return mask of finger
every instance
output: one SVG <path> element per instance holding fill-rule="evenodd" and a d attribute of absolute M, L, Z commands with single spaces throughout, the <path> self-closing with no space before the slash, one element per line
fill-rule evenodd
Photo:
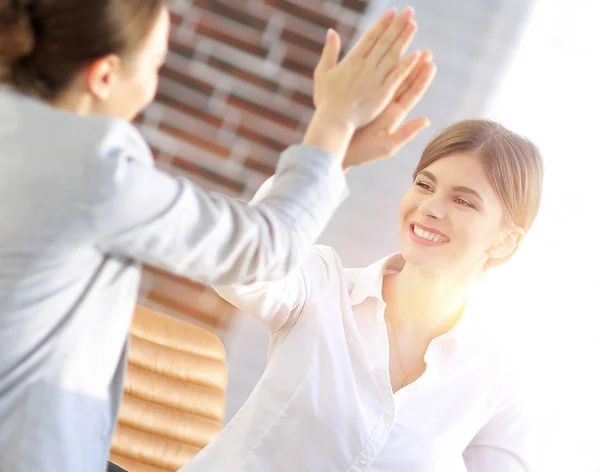
<path fill-rule="evenodd" d="M 406 28 L 410 25 L 416 25 L 412 19 L 412 10 L 408 9 L 404 9 L 399 15 L 396 15 L 392 22 L 382 35 L 378 39 L 368 53 L 367 57 L 375 64 L 379 64 L 381 60 L 389 51 L 392 46 L 403 34 Z"/>
<path fill-rule="evenodd" d="M 400 98 L 403 93 L 408 89 L 417 78 L 426 64 L 432 62 L 433 58 L 430 50 L 426 50 L 421 53 L 420 58 L 408 77 L 401 84 L 398 88 L 395 95 L 395 99 Z"/>
<path fill-rule="evenodd" d="M 314 72 L 315 77 L 319 76 L 334 67 L 337 63 L 339 58 L 341 47 L 341 39 L 335 30 L 329 29 L 326 36 L 326 41 L 319 61 Z"/>
<path fill-rule="evenodd" d="M 391 102 L 385 109 L 376 119 L 374 126 L 376 123 L 377 128 L 382 129 L 386 135 L 393 133 L 406 116 L 406 112 L 401 106 L 394 102 Z"/>
<path fill-rule="evenodd" d="M 416 34 L 417 30 L 417 24 L 412 20 L 407 23 L 401 34 L 392 47 L 397 49 L 394 50 L 398 54 L 397 58 L 403 56 L 412 42 Z"/>
<path fill-rule="evenodd" d="M 418 76 L 401 97 L 396 102 L 409 113 L 421 99 L 430 86 L 437 72 L 437 69 L 434 63 L 427 63 L 421 70 Z"/>
<path fill-rule="evenodd" d="M 415 65 L 407 77 L 400 85 L 396 91 L 395 96 L 395 100 L 401 97 L 402 93 L 406 91 L 409 87 L 416 79 L 418 75 L 424 64 L 422 60 L 424 53 L 421 53 Z"/>
<path fill-rule="evenodd" d="M 371 50 L 373 46 L 389 27 L 396 15 L 396 8 L 390 8 L 384 12 L 377 22 L 375 22 L 352 49 L 346 57 L 350 57 L 354 56 L 363 57 Z"/>
<path fill-rule="evenodd" d="M 377 65 L 377 73 L 384 77 L 398 64 L 410 42 L 410 38 L 412 38 L 416 32 L 416 23 L 409 23 L 405 28 L 401 34 L 392 45 L 388 51 Z M 408 67 L 405 78 L 410 74 L 420 58 L 421 53 L 418 51 L 415 60 L 404 65 Z"/>
<path fill-rule="evenodd" d="M 430 125 L 430 121 L 425 117 L 418 117 L 407 122 L 400 128 L 389 135 L 391 150 L 391 154 L 395 154 L 400 148 L 404 146 L 413 139 L 414 139 L 421 130 L 426 128 Z"/>
<path fill-rule="evenodd" d="M 423 63 L 432 62 L 433 58 L 433 56 L 432 52 L 428 49 L 426 49 L 422 54 L 422 59 Z"/>
<path fill-rule="evenodd" d="M 430 125 L 429 120 L 423 117 L 419 117 L 408 122 L 401 128 L 393 133 L 389 133 L 384 129 L 382 129 L 377 133 L 378 135 L 373 145 L 377 150 L 376 154 L 380 159 L 393 156 L 398 153 L 398 151 L 415 137 L 421 130 Z"/>
<path fill-rule="evenodd" d="M 386 94 L 390 93 L 390 99 L 393 99 L 395 92 L 401 83 L 405 80 L 412 70 L 418 59 L 420 54 L 419 51 L 414 51 L 404 58 L 392 68 L 385 77 L 382 84 L 382 88 L 384 89 Z"/>

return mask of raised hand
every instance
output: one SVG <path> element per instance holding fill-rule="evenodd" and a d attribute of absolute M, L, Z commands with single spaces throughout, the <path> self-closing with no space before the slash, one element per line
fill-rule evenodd
<path fill-rule="evenodd" d="M 418 56 L 416 52 L 406 57 L 402 57 L 414 35 L 416 29 L 412 9 L 406 9 L 396 15 L 393 9 L 387 11 L 369 30 L 342 61 L 337 64 L 341 47 L 340 38 L 334 31 L 330 31 L 321 59 L 315 70 L 314 101 L 317 110 L 326 109 L 343 117 L 354 126 L 358 128 L 372 121 L 387 105 L 393 98 L 395 92 L 411 71 L 416 62 Z"/>
<path fill-rule="evenodd" d="M 380 115 L 372 122 L 356 131 L 353 137 L 343 163 L 345 169 L 365 164 L 394 155 L 423 129 L 429 126 L 429 120 L 425 117 L 418 117 L 403 123 L 406 117 L 413 109 L 428 89 L 436 73 L 436 67 L 430 52 L 426 51 L 421 54 L 417 63 L 411 72 L 398 88 L 394 99 Z"/>
<path fill-rule="evenodd" d="M 314 75 L 315 81 L 314 97 L 316 112 L 305 136 L 304 144 L 322 147 L 343 158 L 346 153 L 351 138 L 355 131 L 371 122 L 394 100 L 396 92 L 415 67 L 419 56 L 418 51 L 402 58 L 416 30 L 412 9 L 405 9 L 399 15 L 392 9 L 386 12 L 369 30 L 343 60 L 338 63 L 341 46 L 339 36 L 333 31 L 328 32 L 326 44 Z"/>

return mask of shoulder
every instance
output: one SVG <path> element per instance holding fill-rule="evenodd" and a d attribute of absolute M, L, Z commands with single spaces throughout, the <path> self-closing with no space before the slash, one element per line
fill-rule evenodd
<path fill-rule="evenodd" d="M 150 149 L 138 130 L 130 123 L 122 120 L 103 117 L 94 117 L 86 124 L 87 142 L 95 151 L 93 154 L 102 163 L 114 163 L 121 160 L 136 161 L 147 163 L 153 163 L 152 154 Z"/>
<path fill-rule="evenodd" d="M 333 284 L 338 286 L 343 277 L 343 268 L 338 254 L 333 248 L 323 245 L 315 245 L 312 248 L 308 257 L 303 265 L 303 271 L 306 278 L 309 279 L 313 292 L 322 290 Z"/>
<path fill-rule="evenodd" d="M 154 163 L 151 150 L 137 129 L 131 124 L 125 121 L 101 117 L 87 124 L 87 137 L 81 144 L 87 145 L 87 154 L 85 149 L 81 149 L 81 153 L 87 156 L 82 158 L 83 174 L 85 180 L 91 193 L 100 192 L 95 196 L 102 200 L 104 196 L 114 194 L 116 190 L 126 187 L 131 187 L 133 178 L 137 175 L 140 168 L 149 168 L 154 167 Z"/>
<path fill-rule="evenodd" d="M 152 160 L 150 149 L 139 132 L 131 123 L 117 118 L 104 116 L 84 116 L 54 107 L 33 98 L 3 90 L 0 93 L 0 101 L 2 108 L 0 115 L 4 123 L 10 123 L 10 134 L 28 143 L 31 153 L 39 152 L 47 160 L 55 160 L 61 164 L 75 164 L 68 161 L 71 160 L 83 163 L 96 161 L 114 153 L 118 150 L 137 159 L 148 161 Z"/>

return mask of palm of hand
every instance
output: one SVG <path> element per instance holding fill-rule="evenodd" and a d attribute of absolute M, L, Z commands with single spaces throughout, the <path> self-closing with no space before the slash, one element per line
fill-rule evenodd
<path fill-rule="evenodd" d="M 435 66 L 431 61 L 431 54 L 427 51 L 420 58 L 413 71 L 397 91 L 396 97 L 374 121 L 356 131 L 352 140 L 344 162 L 345 169 L 355 166 L 365 164 L 394 155 L 417 135 L 421 130 L 429 125 L 429 120 L 424 117 L 419 117 L 403 123 L 404 120 L 420 100 L 429 87 L 436 72 Z"/>
<path fill-rule="evenodd" d="M 379 118 L 357 131 L 352 139 L 348 153 L 344 162 L 346 167 L 351 167 L 366 164 L 375 160 L 386 158 L 392 155 L 406 143 L 398 141 L 394 132 L 389 133 L 389 128 L 393 120 L 393 118 L 402 112 L 400 105 L 394 102 L 381 114 Z M 369 156 L 368 161 L 364 156 Z"/>

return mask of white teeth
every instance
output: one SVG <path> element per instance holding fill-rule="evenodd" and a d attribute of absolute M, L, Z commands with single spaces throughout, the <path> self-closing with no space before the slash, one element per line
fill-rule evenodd
<path fill-rule="evenodd" d="M 436 234 L 429 233 L 428 231 L 425 231 L 415 225 L 413 227 L 413 232 L 418 236 L 421 238 L 436 242 L 440 242 L 442 241 L 442 237 Z"/>

